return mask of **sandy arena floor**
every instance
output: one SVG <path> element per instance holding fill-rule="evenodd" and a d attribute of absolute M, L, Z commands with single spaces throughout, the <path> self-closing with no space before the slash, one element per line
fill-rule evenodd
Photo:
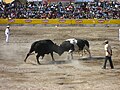
<path fill-rule="evenodd" d="M 4 26 L 0 26 L 0 90 L 120 90 L 120 41 L 118 41 L 118 30 L 120 27 L 66 27 L 50 27 L 30 26 L 11 26 L 11 28 L 10 43 L 6 44 L 5 42 L 5 38 L 4 31 L 6 27 Z M 92 58 L 90 59 L 86 58 L 89 56 L 85 55 L 83 56 L 85 57 L 79 57 L 78 53 L 74 53 L 74 60 L 67 60 L 66 57 L 67 53 L 65 53 L 61 56 L 60 56 L 55 53 L 54 54 L 55 62 L 52 61 L 50 55 L 46 55 L 44 59 L 40 61 L 42 65 L 37 64 L 35 55 L 31 55 L 27 60 L 27 63 L 24 63 L 24 59 L 29 50 L 32 43 L 37 40 L 44 39 L 50 39 L 54 41 L 55 43 L 59 44 L 66 39 L 71 38 L 73 37 L 87 39 L 90 43 L 90 49 L 92 54 Z M 115 68 L 116 69 L 110 69 L 109 62 L 106 70 L 102 69 L 103 64 L 104 60 L 104 47 L 103 42 L 106 38 L 107 39 L 109 40 L 113 50 L 113 61 Z"/>

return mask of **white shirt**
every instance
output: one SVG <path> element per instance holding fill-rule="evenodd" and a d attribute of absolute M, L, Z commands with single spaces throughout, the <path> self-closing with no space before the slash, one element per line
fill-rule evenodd
<path fill-rule="evenodd" d="M 110 45 L 108 44 L 107 43 L 104 47 L 106 56 L 112 56 L 112 50 Z"/>
<path fill-rule="evenodd" d="M 5 35 L 9 35 L 10 33 L 10 32 L 9 28 L 6 28 L 5 33 Z"/>

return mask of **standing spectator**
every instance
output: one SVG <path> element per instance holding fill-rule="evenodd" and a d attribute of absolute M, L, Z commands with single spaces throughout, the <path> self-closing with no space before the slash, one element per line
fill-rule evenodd
<path fill-rule="evenodd" d="M 103 69 L 106 69 L 106 65 L 108 59 L 110 64 L 111 68 L 111 69 L 115 69 L 114 68 L 112 61 L 112 50 L 110 44 L 109 46 L 109 41 L 107 40 L 104 41 L 105 45 L 104 47 L 105 51 L 105 55 L 106 53 L 105 58 Z"/>
<path fill-rule="evenodd" d="M 7 44 L 9 41 L 10 29 L 10 27 L 8 25 L 5 30 L 6 42 Z"/>

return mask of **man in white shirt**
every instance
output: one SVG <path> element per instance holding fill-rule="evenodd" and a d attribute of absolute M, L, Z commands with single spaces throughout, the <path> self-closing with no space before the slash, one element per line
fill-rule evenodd
<path fill-rule="evenodd" d="M 6 42 L 7 44 L 9 41 L 10 31 L 10 27 L 8 25 L 7 28 L 5 30 Z"/>
<path fill-rule="evenodd" d="M 111 67 L 111 69 L 115 69 L 114 68 L 112 61 L 112 49 L 110 45 L 109 46 L 109 41 L 107 40 L 106 39 L 104 43 L 105 43 L 104 49 L 105 51 L 105 60 L 104 64 L 103 69 L 106 69 L 106 64 L 108 59 Z"/>

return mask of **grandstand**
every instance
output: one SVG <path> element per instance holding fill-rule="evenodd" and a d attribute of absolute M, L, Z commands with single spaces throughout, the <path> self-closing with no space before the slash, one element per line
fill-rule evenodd
<path fill-rule="evenodd" d="M 108 1 L 100 2 L 89 2 L 73 3 L 70 2 L 65 5 L 66 4 L 60 3 L 53 3 L 51 4 L 46 2 L 45 4 L 44 2 L 42 3 L 40 2 L 37 4 L 33 2 L 30 2 L 23 4 L 23 0 L 15 1 L 11 0 L 13 2 L 9 4 L 1 3 L 0 6 L 0 17 L 3 18 L 30 18 L 47 19 L 45 18 L 52 19 L 58 18 L 71 19 L 91 19 L 95 18 L 100 19 L 98 18 L 107 19 L 119 19 L 120 17 L 120 3 L 118 2 L 106 2 Z M 50 3 L 53 0 L 49 0 Z M 10 1 L 8 0 L 3 0 L 6 1 Z"/>
<path fill-rule="evenodd" d="M 96 22 L 102 21 L 103 23 L 110 24 L 120 24 L 120 3 L 116 1 L 100 1 L 88 2 L 82 2 L 78 0 L 60 0 L 61 1 L 63 2 L 58 2 L 59 0 L 43 0 L 41 3 L 41 0 L 6 0 L 2 0 L 4 1 L 0 3 L 0 16 L 2 22 L 4 23 L 2 20 L 3 19 L 9 19 L 8 21 L 12 22 L 15 21 L 14 23 L 18 21 L 19 18 L 20 19 L 30 19 L 27 21 L 32 21 L 36 19 L 46 19 L 49 21 L 47 22 L 55 22 L 55 23 L 59 21 L 60 20 L 55 20 L 53 21 L 53 19 L 68 19 L 66 20 L 61 20 L 66 22 L 64 23 L 73 24 L 73 22 L 78 22 L 78 18 L 83 20 L 79 20 L 80 25 L 82 21 L 83 24 L 96 24 Z M 17 19 L 17 20 L 10 20 L 12 19 Z M 39 24 L 37 21 L 34 23 L 38 23 L 39 25 L 40 21 Z M 91 21 L 90 21 L 87 19 L 91 19 Z M 66 3 L 63 1 L 67 1 Z M 103 20 L 100 20 L 98 19 L 102 19 Z M 84 1 L 86 0 L 81 0 Z M 52 19 L 50 20 L 47 19 Z M 115 19 L 116 21 L 113 20 Z M 77 21 L 75 21 L 76 19 Z M 48 23 L 50 24 L 52 23 Z M 37 2 L 39 3 L 36 3 Z M 51 3 L 48 3 L 49 2 Z M 86 21 L 87 20 L 87 23 Z M 107 21 L 104 21 L 105 20 Z"/>

